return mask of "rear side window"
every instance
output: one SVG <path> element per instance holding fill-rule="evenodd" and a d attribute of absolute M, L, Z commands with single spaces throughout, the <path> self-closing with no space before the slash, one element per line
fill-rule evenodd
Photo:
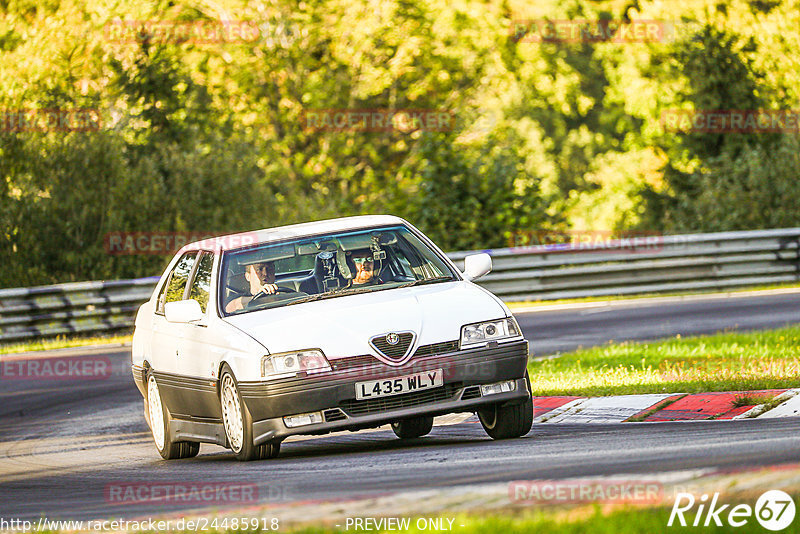
<path fill-rule="evenodd" d="M 184 254 L 173 269 L 161 291 L 158 301 L 157 312 L 164 313 L 164 303 L 182 300 L 186 285 L 197 255 L 197 251 L 191 251 Z"/>
<path fill-rule="evenodd" d="M 189 298 L 194 299 L 198 301 L 203 312 L 206 312 L 209 296 L 211 281 L 211 272 L 213 264 L 213 254 L 205 252 L 199 261 L 197 269 L 190 291 Z"/>

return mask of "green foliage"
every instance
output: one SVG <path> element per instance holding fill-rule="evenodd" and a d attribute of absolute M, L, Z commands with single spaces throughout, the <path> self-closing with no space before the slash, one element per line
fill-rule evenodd
<path fill-rule="evenodd" d="M 446 250 L 468 250 L 478 245 L 484 247 L 508 247 L 514 231 L 540 226 L 545 219 L 544 208 L 537 182 L 524 172 L 524 159 L 517 148 L 520 139 L 498 134 L 476 152 L 460 150 L 450 134 L 423 135 L 416 157 L 420 163 L 413 162 L 408 168 L 409 180 L 417 179 L 417 190 L 406 200 L 413 219 L 433 239 Z"/>
<path fill-rule="evenodd" d="M 302 3 L 230 0 L 208 4 L 154 0 L 137 4 L 66 0 L 55 2 L 6 1 L 0 8 L 0 109 L 98 109 L 103 122 L 99 131 L 19 131 L 0 127 L 0 233 L 0 287 L 158 274 L 164 257 L 108 255 L 102 245 L 108 232 L 160 231 L 224 233 L 355 214 L 389 212 L 408 218 L 448 250 L 506 246 L 510 232 L 543 228 L 709 230 L 799 225 L 793 199 L 797 197 L 798 138 L 790 135 L 670 133 L 662 130 L 658 119 L 664 109 L 797 109 L 800 98 L 800 15 L 790 0 L 718 4 L 715 0 L 696 0 L 692 9 L 652 0 L 628 1 L 550 0 L 534 3 L 467 0 L 321 0 Z M 511 38 L 512 21 L 526 18 L 683 20 L 698 23 L 669 43 L 532 43 Z M 306 111 L 329 110 L 432 110 L 451 114 L 453 127 L 440 131 L 411 128 L 383 131 L 310 129 L 302 122 Z M 186 22 L 250 21 L 261 30 L 256 39 L 227 42 L 163 41 L 145 31 L 129 41 L 112 38 L 113 23 L 136 21 Z"/>
<path fill-rule="evenodd" d="M 798 138 L 788 133 L 690 132 L 668 135 L 656 142 L 668 157 L 663 169 L 665 186 L 660 188 L 645 184 L 642 191 L 645 213 L 640 225 L 669 232 L 692 231 L 716 231 L 795 226 L 800 224 L 800 215 L 795 208 L 794 198 L 800 191 L 798 177 Z M 756 38 L 739 36 L 732 30 L 722 31 L 708 24 L 689 39 L 679 42 L 670 53 L 652 58 L 667 63 L 666 73 L 685 78 L 685 85 L 678 99 L 699 111 L 728 110 L 761 110 L 778 109 L 779 101 L 774 98 L 774 90 L 765 84 L 766 76 L 759 70 L 754 58 L 760 51 Z"/>

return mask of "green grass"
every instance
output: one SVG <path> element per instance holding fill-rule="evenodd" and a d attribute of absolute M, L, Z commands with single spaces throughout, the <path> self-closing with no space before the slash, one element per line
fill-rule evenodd
<path fill-rule="evenodd" d="M 737 395 L 733 398 L 732 405 L 736 407 L 764 405 L 768 404 L 772 401 L 772 397 L 763 395 L 753 394 L 748 392 Z"/>
<path fill-rule="evenodd" d="M 128 335 L 82 337 L 78 336 L 70 337 L 65 337 L 61 336 L 53 338 L 40 339 L 5 345 L 0 345 L 0 354 L 6 354 L 35 351 L 87 346 L 91 345 L 114 344 L 129 343 L 133 335 L 127 334 Z"/>
<path fill-rule="evenodd" d="M 792 326 L 770 331 L 739 333 L 723 333 L 710 336 L 683 338 L 678 337 L 660 342 L 611 344 L 567 353 L 555 358 L 529 362 L 529 369 L 534 395 L 577 395 L 596 396 L 650 393 L 692 393 L 722 391 L 745 391 L 763 389 L 800 387 L 800 327 Z"/>
<path fill-rule="evenodd" d="M 534 307 L 541 307 L 545 308 L 552 305 L 573 304 L 613 301 L 645 299 L 663 297 L 690 296 L 703 295 L 721 293 L 736 293 L 756 291 L 763 291 L 777 289 L 783 289 L 800 288 L 800 283 L 788 283 L 784 284 L 774 284 L 736 288 L 714 289 L 693 291 L 677 292 L 653 293 L 645 293 L 633 295 L 615 295 L 579 298 L 552 300 L 546 300 L 511 302 L 506 303 L 511 310 Z"/>

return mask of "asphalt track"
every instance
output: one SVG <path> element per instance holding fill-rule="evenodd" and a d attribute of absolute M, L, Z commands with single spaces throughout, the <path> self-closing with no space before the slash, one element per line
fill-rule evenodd
<path fill-rule="evenodd" d="M 169 462 L 160 460 L 143 419 L 141 398 L 129 375 L 129 349 L 80 350 L 81 355 L 105 355 L 113 364 L 114 373 L 101 380 L 56 380 L 0 379 L 0 518 L 47 519 L 138 518 L 188 509 L 208 508 L 208 504 L 179 504 L 152 500 L 135 503 L 115 501 L 109 491 L 130 484 L 166 485 L 196 481 L 255 485 L 260 504 L 365 497 L 395 492 L 531 479 L 634 474 L 640 476 L 681 470 L 730 469 L 800 461 L 797 418 L 679 423 L 592 425 L 538 425 L 525 438 L 493 443 L 473 418 L 463 423 L 437 427 L 426 437 L 401 443 L 388 429 L 338 434 L 285 443 L 278 459 L 240 464 L 223 448 L 203 444 L 198 458 Z M 733 329 L 758 329 L 800 322 L 800 294 L 787 294 L 667 303 L 606 306 L 579 310 L 516 314 L 538 355 L 625 339 L 639 340 Z M 239 505 L 219 499 L 210 506 L 216 510 Z"/>

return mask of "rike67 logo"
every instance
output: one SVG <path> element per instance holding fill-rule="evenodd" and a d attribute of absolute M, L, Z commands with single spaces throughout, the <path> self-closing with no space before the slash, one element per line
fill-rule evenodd
<path fill-rule="evenodd" d="M 713 525 L 721 527 L 724 522 L 733 527 L 741 527 L 749 524 L 753 517 L 763 528 L 773 531 L 781 531 L 791 525 L 795 517 L 796 509 L 795 504 L 791 496 L 781 490 L 769 490 L 760 496 L 753 507 L 747 504 L 719 504 L 719 493 L 714 493 L 709 503 L 709 495 L 704 494 L 697 500 L 691 493 L 678 493 L 668 520 L 667 526 L 679 525 L 684 527 L 690 524 L 695 527 L 702 526 L 707 527 Z M 695 519 L 690 523 L 686 516 L 690 519 L 693 513 Z"/>

